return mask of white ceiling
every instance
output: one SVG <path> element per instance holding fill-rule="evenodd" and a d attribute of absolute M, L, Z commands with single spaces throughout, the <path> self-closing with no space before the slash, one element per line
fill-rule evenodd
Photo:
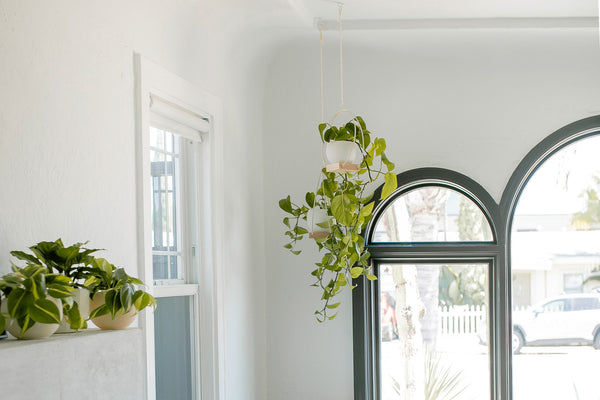
<path fill-rule="evenodd" d="M 497 18 L 554 18 L 577 17 L 598 17 L 598 0 L 592 0 L 342 0 L 338 2 L 330 0 L 288 0 L 298 13 L 302 13 L 304 18 L 320 18 L 326 20 L 333 20 L 337 19 L 338 7 L 336 3 L 343 3 L 343 16 L 344 20 L 358 19 L 362 20 L 419 19 L 467 19 L 476 18 L 480 19 Z"/>

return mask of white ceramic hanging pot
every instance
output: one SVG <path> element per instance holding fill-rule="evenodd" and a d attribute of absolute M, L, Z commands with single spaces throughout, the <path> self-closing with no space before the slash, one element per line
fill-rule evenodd
<path fill-rule="evenodd" d="M 314 207 L 307 212 L 307 220 L 309 235 L 312 238 L 323 238 L 328 236 L 330 232 L 330 229 L 319 226 L 319 224 L 328 223 L 331 219 L 326 210 L 318 207 Z"/>
<path fill-rule="evenodd" d="M 128 328 L 132 324 L 136 317 L 136 309 L 132 306 L 130 311 L 122 315 L 118 315 L 113 319 L 110 313 L 91 319 L 92 322 L 99 328 L 103 330 L 120 330 Z M 100 306 L 105 304 L 105 292 L 96 292 L 90 302 L 90 310 L 94 310 Z"/>
<path fill-rule="evenodd" d="M 10 318 L 6 320 L 6 330 L 13 336 L 19 339 L 33 340 L 38 339 L 43 339 L 48 337 L 55 333 L 59 326 L 59 324 L 52 324 L 36 323 L 23 334 L 20 333 L 22 329 L 18 324 L 16 319 Z M 46 299 L 51 301 L 58 307 L 61 320 L 62 318 L 62 305 L 60 300 L 48 296 Z M 2 311 L 7 312 L 6 301 L 2 305 Z"/>
<path fill-rule="evenodd" d="M 87 320 L 89 317 L 90 307 L 90 303 L 89 290 L 82 288 L 77 288 L 73 293 L 74 301 L 77 302 L 80 315 L 81 315 L 82 320 Z M 63 316 L 61 323 L 56 333 L 73 333 L 77 331 L 70 328 L 69 322 L 67 322 L 65 317 Z"/>
<path fill-rule="evenodd" d="M 345 141 L 333 141 L 325 143 L 325 160 L 327 164 L 333 164 L 337 163 L 344 164 L 360 164 L 361 155 L 359 146 L 355 142 Z"/>

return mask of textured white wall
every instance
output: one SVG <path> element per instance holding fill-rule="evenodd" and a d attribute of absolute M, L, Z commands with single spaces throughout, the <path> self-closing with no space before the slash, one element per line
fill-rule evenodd
<path fill-rule="evenodd" d="M 542 139 L 564 125 L 582 118 L 600 113 L 600 55 L 596 30 L 498 30 L 460 31 L 345 32 L 345 98 L 347 108 L 363 116 L 371 131 L 386 138 L 389 158 L 396 162 L 397 173 L 419 167 L 442 167 L 458 171 L 478 181 L 498 201 L 513 170 L 529 150 Z M 289 193 L 300 201 L 306 192 L 314 189 L 320 164 L 320 143 L 316 127 L 320 120 L 318 37 L 314 35 L 288 43 L 279 50 L 270 69 L 265 98 L 264 125 L 264 165 L 267 260 L 267 287 L 269 399 L 350 399 L 353 394 L 351 316 L 350 293 L 345 293 L 337 320 L 317 325 L 310 313 L 318 306 L 319 292 L 307 286 L 312 282 L 309 275 L 317 256 L 313 246 L 296 258 L 281 247 L 285 242 L 277 200 Z M 337 110 L 339 97 L 336 32 L 326 34 L 325 64 L 326 120 Z"/>
<path fill-rule="evenodd" d="M 217 157 L 223 166 L 227 204 L 224 232 L 228 240 L 221 273 L 224 277 L 223 327 L 225 399 L 265 399 L 265 337 L 264 252 L 263 237 L 255 233 L 263 230 L 261 114 L 265 67 L 262 43 L 247 27 L 253 23 L 253 15 L 241 1 L 178 1 L 142 0 L 74 1 L 0 0 L 0 232 L 0 274 L 9 270 L 9 251 L 24 248 L 40 240 L 53 240 L 61 236 L 66 243 L 90 240 L 90 245 L 107 249 L 106 257 L 135 275 L 140 268 L 136 255 L 136 179 L 133 53 L 137 52 L 221 98 L 224 105 L 224 141 L 228 153 Z"/>
<path fill-rule="evenodd" d="M 86 398 L 91 400 L 114 399 L 141 400 L 145 399 L 145 376 L 141 357 L 143 336 L 141 329 L 129 329 L 120 331 L 90 332 L 76 334 L 53 335 L 50 339 L 20 342 L 14 341 L 4 341 L 0 347 L 0 358 L 4 361 L 0 366 L 0 378 L 2 397 L 13 400 L 28 400 L 35 399 L 58 400 Z"/>

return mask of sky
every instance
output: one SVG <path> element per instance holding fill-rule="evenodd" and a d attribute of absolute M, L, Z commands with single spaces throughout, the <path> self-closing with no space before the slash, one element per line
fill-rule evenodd
<path fill-rule="evenodd" d="M 580 211 L 584 208 L 585 202 L 580 194 L 593 183 L 592 175 L 600 176 L 600 134 L 576 142 L 560 150 L 543 163 L 534 174 L 526 186 L 517 204 L 516 215 L 570 214 Z"/>

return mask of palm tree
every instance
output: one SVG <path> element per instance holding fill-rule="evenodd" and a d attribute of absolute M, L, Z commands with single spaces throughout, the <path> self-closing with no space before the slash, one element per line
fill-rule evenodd
<path fill-rule="evenodd" d="M 439 240 L 437 236 L 439 228 L 440 216 L 449 194 L 449 190 L 441 187 L 424 187 L 410 192 L 404 197 L 410 220 L 410 229 L 412 242 L 429 242 Z M 420 296 L 426 310 L 421 323 L 421 330 L 424 342 L 431 345 L 435 343 L 438 329 L 439 278 L 440 271 L 438 265 L 419 264 L 417 268 L 417 283 Z"/>

